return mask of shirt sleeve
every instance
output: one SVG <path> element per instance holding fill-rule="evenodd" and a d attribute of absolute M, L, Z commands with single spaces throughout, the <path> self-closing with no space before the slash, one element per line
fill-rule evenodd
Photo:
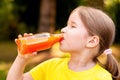
<path fill-rule="evenodd" d="M 30 73 L 33 79 L 36 80 L 45 80 L 47 72 L 48 72 L 51 67 L 49 67 L 53 65 L 51 64 L 54 63 L 56 59 L 49 59 L 51 60 L 47 60 L 41 63 L 32 69 L 31 68 Z"/>
<path fill-rule="evenodd" d="M 30 73 L 33 79 L 36 80 L 44 80 L 45 74 L 44 75 L 44 70 L 43 66 L 46 64 L 42 63 L 38 65 L 37 66 L 30 70 Z"/>
<path fill-rule="evenodd" d="M 113 80 L 111 76 L 107 76 L 107 77 L 100 79 L 101 80 Z"/>
<path fill-rule="evenodd" d="M 101 75 L 98 77 L 99 78 L 95 80 L 113 80 L 112 77 L 112 75 L 110 74 L 106 74 L 108 75 Z"/>

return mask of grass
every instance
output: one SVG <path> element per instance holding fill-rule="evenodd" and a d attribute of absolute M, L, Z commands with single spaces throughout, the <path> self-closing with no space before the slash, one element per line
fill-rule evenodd
<path fill-rule="evenodd" d="M 2 80 L 6 80 L 6 74 L 4 70 L 0 70 L 0 79 Z"/>
<path fill-rule="evenodd" d="M 11 65 L 11 63 L 4 62 L 0 62 L 0 80 L 6 80 L 6 76 L 9 69 Z"/>

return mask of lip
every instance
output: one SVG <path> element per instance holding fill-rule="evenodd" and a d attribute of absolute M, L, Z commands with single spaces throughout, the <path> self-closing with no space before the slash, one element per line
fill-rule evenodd
<path fill-rule="evenodd" d="M 61 43 L 64 39 L 64 38 L 63 36 L 60 41 Z"/>
<path fill-rule="evenodd" d="M 64 39 L 64 36 L 62 34 L 62 37 L 60 41 L 61 43 Z"/>

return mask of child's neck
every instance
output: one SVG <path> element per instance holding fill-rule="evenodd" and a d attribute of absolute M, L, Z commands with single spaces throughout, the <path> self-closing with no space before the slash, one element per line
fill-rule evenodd
<path fill-rule="evenodd" d="M 87 54 L 88 55 L 84 54 L 73 54 L 75 55 L 71 55 L 71 58 L 68 63 L 68 66 L 71 70 L 76 71 L 80 71 L 87 70 L 93 67 L 93 65 L 94 67 L 96 63 L 93 61 L 93 56 L 91 56 Z"/>

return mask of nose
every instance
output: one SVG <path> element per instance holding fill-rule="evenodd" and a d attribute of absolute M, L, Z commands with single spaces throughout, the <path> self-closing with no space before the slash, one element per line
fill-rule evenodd
<path fill-rule="evenodd" d="M 61 33 L 65 33 L 66 31 L 66 27 L 65 27 L 61 29 Z"/>

